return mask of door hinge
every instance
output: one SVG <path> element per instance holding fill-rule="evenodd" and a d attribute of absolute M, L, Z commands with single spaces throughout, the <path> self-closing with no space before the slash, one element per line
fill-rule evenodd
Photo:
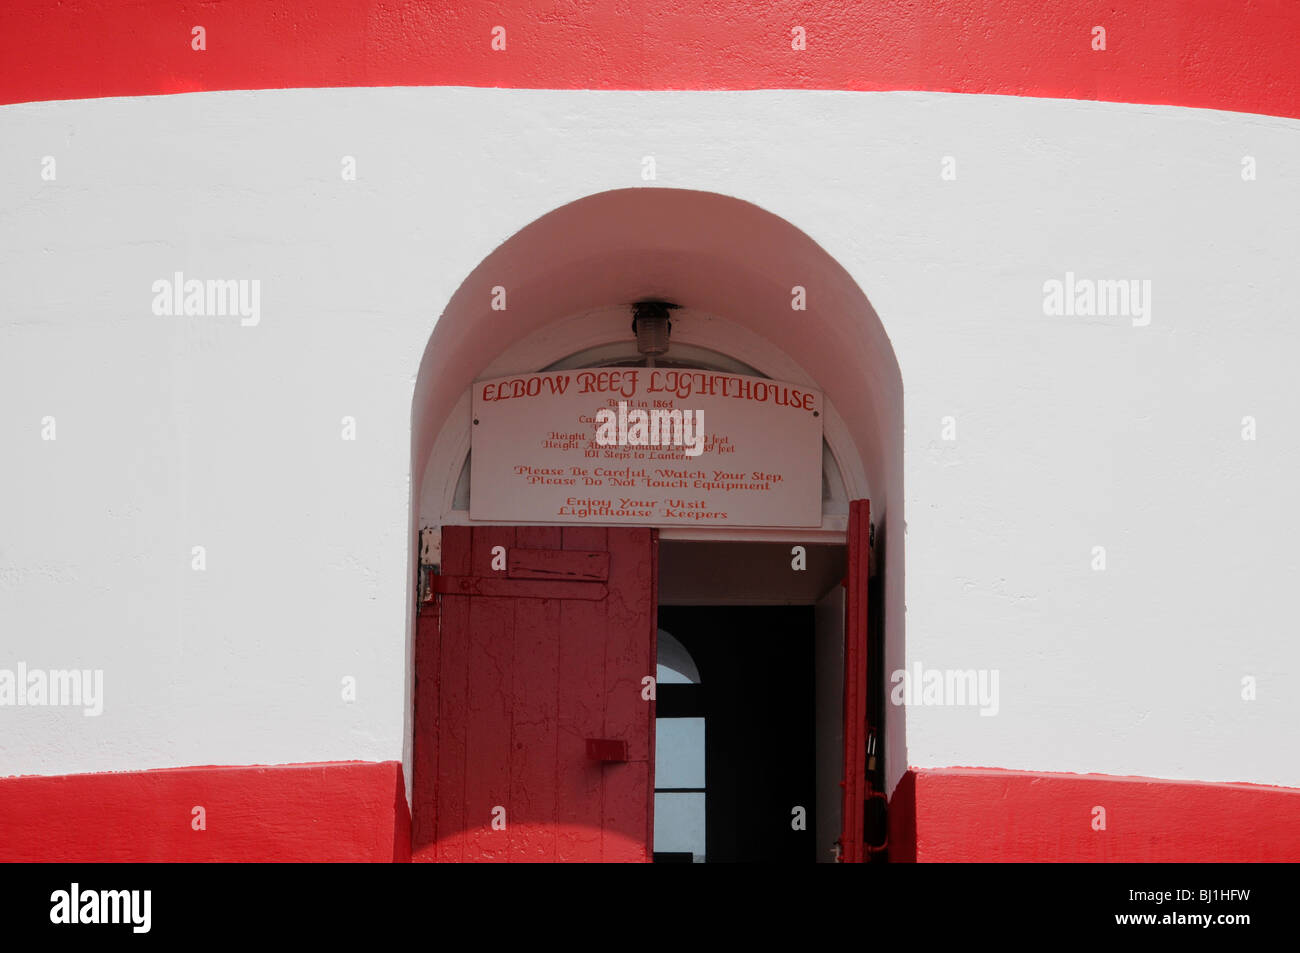
<path fill-rule="evenodd" d="M 419 564 L 423 567 L 440 567 L 441 551 L 441 536 L 439 527 L 427 527 L 420 530 L 419 539 Z"/>
<path fill-rule="evenodd" d="M 418 543 L 417 596 L 417 605 L 424 605 L 433 601 L 432 577 L 440 567 L 441 553 L 441 533 L 439 527 L 425 527 L 420 530 Z"/>

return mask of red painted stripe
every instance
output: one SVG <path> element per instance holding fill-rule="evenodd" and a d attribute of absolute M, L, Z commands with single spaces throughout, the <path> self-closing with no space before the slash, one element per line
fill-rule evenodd
<path fill-rule="evenodd" d="M 361 862 L 407 860 L 410 855 L 410 826 L 401 763 L 342 762 L 244 767 L 192 767 L 149 771 L 0 779 L 0 861 L 89 862 L 283 861 L 310 862 L 337 861 Z M 204 807 L 206 830 L 193 830 L 195 806 Z"/>
<path fill-rule="evenodd" d="M 1300 861 L 1300 789 L 1244 784 L 1224 784 L 1096 775 L 1047 774 L 991 769 L 911 769 L 896 788 L 890 802 L 890 860 L 930 862 L 1293 862 Z M 1105 830 L 1093 829 L 1097 807 L 1105 808 Z"/>
<path fill-rule="evenodd" d="M 410 859 L 410 824 L 400 763 L 345 762 L 245 767 L 196 767 L 137 772 L 0 779 L 0 861 L 94 862 L 219 861 L 402 861 Z M 1300 862 L 1300 789 L 1244 784 L 1219 784 L 1122 777 L 953 768 L 907 771 L 890 801 L 890 859 L 895 861 Z M 205 807 L 207 830 L 192 830 L 193 807 Z M 1106 830 L 1094 830 L 1095 807 L 1106 808 Z"/>
<path fill-rule="evenodd" d="M 915 797 L 916 779 L 916 771 L 910 770 L 903 775 L 889 799 L 888 812 L 889 845 L 888 854 L 890 862 L 913 862 L 917 861 L 916 852 Z"/>
<path fill-rule="evenodd" d="M 239 0 L 217 4 L 196 0 L 104 3 L 9 0 L 0 6 L 0 103 L 229 89 L 352 86 L 454 85 L 520 88 L 931 90 L 1181 105 L 1300 117 L 1300 4 L 1290 0 L 1134 0 L 1122 9 L 1105 0 L 953 0 L 931 3 L 808 4 L 802 0 L 716 0 L 708 4 L 666 4 L 658 0 L 598 0 L 569 6 L 545 0 L 507 0 L 492 4 L 449 4 L 435 0 L 361 4 L 351 0 Z M 791 29 L 799 25 L 807 31 L 807 50 L 791 50 Z M 1093 26 L 1107 29 L 1107 50 L 1091 50 Z M 206 51 L 191 50 L 191 28 L 206 28 Z M 492 27 L 506 29 L 506 51 L 490 49 Z"/>

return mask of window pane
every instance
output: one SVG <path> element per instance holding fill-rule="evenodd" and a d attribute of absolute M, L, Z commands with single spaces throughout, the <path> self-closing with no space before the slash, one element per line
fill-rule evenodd
<path fill-rule="evenodd" d="M 699 684 L 701 680 L 698 670 L 692 657 L 685 647 L 674 636 L 660 628 L 657 635 L 658 664 L 657 681 L 663 684 Z"/>
<path fill-rule="evenodd" d="M 657 666 L 657 672 L 656 679 L 658 684 L 692 684 L 691 679 L 679 671 L 672 668 L 660 661 Z"/>
<path fill-rule="evenodd" d="M 694 856 L 694 862 L 700 863 L 705 861 L 705 795 L 701 793 L 656 793 L 654 819 L 654 852 L 691 852 Z"/>
<path fill-rule="evenodd" d="M 656 743 L 655 788 L 705 788 L 705 719 L 700 717 L 678 718 L 665 717 L 656 719 Z"/>

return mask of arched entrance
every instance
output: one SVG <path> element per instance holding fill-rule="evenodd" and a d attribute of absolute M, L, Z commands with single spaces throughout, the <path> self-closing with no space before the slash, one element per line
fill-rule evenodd
<path fill-rule="evenodd" d="M 871 306 L 846 271 L 790 223 L 735 198 L 680 190 L 634 189 L 593 195 L 545 215 L 506 241 L 467 278 L 436 325 L 420 369 L 413 415 L 413 490 L 426 606 L 415 641 L 412 740 L 414 855 L 422 859 L 562 859 L 557 842 L 615 844 L 611 851 L 571 851 L 572 859 L 648 859 L 653 841 L 654 705 L 602 707 L 599 718 L 567 728 L 598 744 L 586 755 L 616 758 L 585 796 L 628 806 L 620 816 L 577 815 L 550 791 L 539 795 L 546 809 L 510 779 L 569 769 L 539 766 L 539 751 L 557 751 L 566 731 L 561 710 L 543 703 L 555 723 L 533 738 L 515 685 L 543 680 L 539 698 L 573 692 L 596 677 L 580 660 L 601 654 L 606 686 L 654 672 L 653 636 L 660 607 L 784 604 L 809 606 L 807 632 L 794 637 L 816 672 L 816 705 L 804 713 L 816 728 L 816 767 L 805 809 L 820 819 L 807 856 L 825 861 L 836 835 L 859 839 L 863 825 L 830 794 L 845 777 L 844 744 L 865 763 L 867 725 L 882 727 L 884 711 L 863 709 L 864 658 L 842 655 L 844 612 L 838 574 L 844 574 L 849 622 L 865 632 L 868 572 L 877 578 L 875 666 L 902 650 L 901 382 L 891 348 Z M 674 302 L 671 360 L 681 367 L 713 369 L 819 388 L 825 401 L 821 525 L 765 526 L 561 527 L 539 520 L 481 520 L 469 515 L 472 382 L 554 369 L 629 366 L 639 359 L 628 328 L 630 303 L 650 298 Z M 454 654 L 479 652 L 492 625 L 512 632 L 510 665 L 493 658 L 479 694 L 503 699 L 478 732 L 492 750 L 473 755 L 456 726 L 475 706 L 445 689 L 438 674 L 457 664 L 456 684 L 479 669 Z M 535 562 L 543 549 L 588 555 L 556 557 L 572 575 L 564 592 L 521 586 L 483 586 L 494 547 Z M 610 610 L 595 586 L 638 593 L 619 603 L 620 623 L 587 623 L 584 631 L 601 629 L 599 644 L 575 643 L 573 619 Z M 552 613 L 554 633 L 536 635 L 535 658 L 519 654 L 514 620 L 522 610 L 532 623 L 543 610 Z M 884 725 L 897 775 L 905 764 L 900 718 Z M 785 553 L 779 582 L 753 561 L 764 546 Z M 700 560 L 731 567 L 698 592 Z M 488 778 L 473 758 L 513 760 L 502 777 Z M 574 559 L 605 560 L 607 576 L 585 578 Z M 790 567 L 794 545 L 813 552 L 812 573 Z M 630 733 L 629 751 L 600 748 L 607 735 Z M 849 502 L 869 500 L 876 545 L 868 559 L 866 508 Z M 428 635 L 437 626 L 461 626 L 451 644 Z M 450 585 L 467 586 L 490 601 L 473 603 Z M 835 733 L 835 710 L 866 712 L 841 721 Z M 846 696 L 844 673 L 862 668 L 861 687 L 850 677 Z M 861 843 L 845 848 L 852 860 L 866 855 Z M 609 672 L 614 657 L 626 659 L 627 671 Z M 850 776 L 850 803 L 865 780 Z M 643 644 L 618 627 L 647 633 Z M 617 584 L 610 574 L 638 568 Z M 468 614 L 450 623 L 448 611 Z"/>

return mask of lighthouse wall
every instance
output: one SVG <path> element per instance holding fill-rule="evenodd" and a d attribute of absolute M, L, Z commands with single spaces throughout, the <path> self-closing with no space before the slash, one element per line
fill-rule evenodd
<path fill-rule="evenodd" d="M 1102 801 L 1142 817 L 1143 833 L 1163 817 L 1189 848 L 1197 791 L 1235 791 L 1241 817 L 1263 817 L 1283 856 L 1300 856 L 1292 795 L 1251 785 L 1300 787 L 1300 762 L 1283 742 L 1300 709 L 1291 690 L 1300 657 L 1286 608 L 1297 568 L 1292 287 L 1300 231 L 1294 67 L 1269 24 L 1187 26 L 1185 48 L 1214 49 L 1203 64 L 1161 67 L 1111 31 L 1114 68 L 1096 72 L 1085 51 L 1061 56 L 1051 79 L 1051 43 L 1025 69 L 995 56 L 967 80 L 944 79 L 917 31 L 898 71 L 866 83 L 832 65 L 861 61 L 840 43 L 839 58 L 781 75 L 799 89 L 709 90 L 762 83 L 764 58 L 713 72 L 703 52 L 677 77 L 680 91 L 571 88 L 585 83 L 558 73 L 498 74 L 485 41 L 461 72 L 333 76 L 339 88 L 237 89 L 322 85 L 291 57 L 212 58 L 200 72 L 151 64 L 122 74 L 131 57 L 80 58 L 43 37 L 10 62 L 45 55 L 44 80 L 16 70 L 0 108 L 0 669 L 101 672 L 101 705 L 0 704 L 0 790 L 20 776 L 78 776 L 207 766 L 385 765 L 370 808 L 400 827 L 401 808 L 387 795 L 409 781 L 413 533 L 412 400 L 423 349 L 454 292 L 484 258 L 529 222 L 587 195 L 629 187 L 671 187 L 733 196 L 806 233 L 872 301 L 897 361 L 904 391 L 901 497 L 887 539 L 886 676 L 996 672 L 997 706 L 958 704 L 949 693 L 886 707 L 887 782 L 901 839 L 919 859 L 958 859 L 974 831 L 942 826 L 960 803 L 1014 844 L 997 806 L 1040 821 L 1025 842 L 1048 847 L 1063 823 L 1086 839 Z M 234 306 L 165 313 L 158 282 L 183 279 L 257 283 L 257 321 Z M 587 86 L 652 84 L 648 63 Z M 1130 24 L 1126 41 L 1160 49 L 1159 26 Z M 1214 63 L 1257 65 L 1227 84 Z M 1262 843 L 1255 821 L 1231 830 L 1248 844 Z M 280 786 L 268 804 L 290 811 L 297 802 Z M 48 792 L 23 798 L 32 811 L 53 802 Z"/>

